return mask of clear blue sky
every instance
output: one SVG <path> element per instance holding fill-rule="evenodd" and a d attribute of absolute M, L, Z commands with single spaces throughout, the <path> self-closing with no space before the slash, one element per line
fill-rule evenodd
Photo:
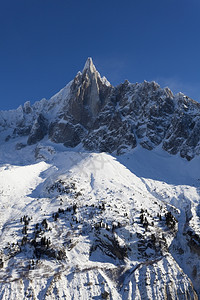
<path fill-rule="evenodd" d="M 92 57 L 95 64 L 101 75 L 105 75 L 110 82 L 115 85 L 127 79 L 131 82 L 141 82 L 145 80 L 155 80 L 163 86 L 168 86 L 175 92 L 182 91 L 196 100 L 200 101 L 200 0 L 126 0 L 120 1 L 114 0 L 0 0 L 0 109 L 7 109 L 16 108 L 29 99 L 32 103 L 44 97 L 48 99 L 55 93 L 69 82 L 83 66 L 88 56 Z"/>

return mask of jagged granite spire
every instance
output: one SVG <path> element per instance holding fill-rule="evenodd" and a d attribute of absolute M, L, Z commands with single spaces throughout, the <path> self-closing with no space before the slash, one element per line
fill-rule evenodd
<path fill-rule="evenodd" d="M 103 79 L 96 69 L 93 63 L 92 58 L 89 57 L 86 62 L 82 72 L 78 72 L 78 73 L 73 82 L 71 88 L 73 96 L 71 98 L 69 107 L 70 113 L 74 118 L 77 122 L 81 123 L 84 127 L 90 127 L 90 125 L 93 120 L 97 115 L 106 101 L 107 97 L 110 92 L 112 88 L 111 84 L 103 76 Z"/>
<path fill-rule="evenodd" d="M 97 71 L 95 65 L 94 66 L 93 61 L 91 57 L 88 57 L 88 58 L 83 69 L 82 73 L 87 72 L 85 71 L 89 71 L 91 73 L 95 73 Z"/>
<path fill-rule="evenodd" d="M 51 140 L 55 142 L 62 143 L 67 146 L 73 147 L 80 143 L 86 133 L 86 130 L 90 130 L 92 128 L 97 116 L 107 101 L 112 90 L 111 84 L 107 81 L 105 77 L 102 78 L 99 73 L 96 69 L 93 63 L 92 58 L 88 58 L 85 64 L 84 68 L 82 72 L 78 72 L 76 76 L 72 82 L 70 87 L 70 91 L 67 102 L 65 107 L 63 107 L 60 116 L 64 121 L 54 122 L 51 123 L 50 126 L 49 136 Z"/>

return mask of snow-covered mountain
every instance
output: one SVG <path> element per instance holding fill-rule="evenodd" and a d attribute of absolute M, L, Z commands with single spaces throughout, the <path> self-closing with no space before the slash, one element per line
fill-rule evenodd
<path fill-rule="evenodd" d="M 182 94 L 174 95 L 168 88 L 162 89 L 154 82 L 137 84 L 124 83 L 115 88 L 103 77 L 102 79 L 89 57 L 83 70 L 63 89 L 49 100 L 44 99 L 32 105 L 28 102 L 14 111 L 0 111 L 0 246 L 0 299 L 125 299 L 197 299 L 200 295 L 200 181 L 199 133 L 199 104 Z"/>
<path fill-rule="evenodd" d="M 7 141 L 18 136 L 28 136 L 25 144 L 21 146 L 35 144 L 46 137 L 55 143 L 61 143 L 68 147 L 74 147 L 81 143 L 85 149 L 119 154 L 123 153 L 128 149 L 132 149 L 140 145 L 145 148 L 151 150 L 160 145 L 166 151 L 171 154 L 175 154 L 179 153 L 185 159 L 190 160 L 200 153 L 200 104 L 180 93 L 174 96 L 172 92 L 167 88 L 162 89 L 156 82 L 144 82 L 140 84 L 131 84 L 127 81 L 116 87 L 112 86 L 105 77 L 101 78 L 94 65 L 91 58 L 88 58 L 83 71 L 78 73 L 74 79 L 63 89 L 49 100 L 43 99 L 32 106 L 27 102 L 16 110 L 10 111 L 0 111 L 0 138 Z M 20 149 L 20 145 L 16 146 Z"/>

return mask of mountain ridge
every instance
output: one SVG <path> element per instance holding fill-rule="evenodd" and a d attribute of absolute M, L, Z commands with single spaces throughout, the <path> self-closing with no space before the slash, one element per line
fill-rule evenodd
<path fill-rule="evenodd" d="M 86 149 L 120 154 L 129 149 L 135 148 L 138 144 L 147 149 L 151 150 L 161 144 L 163 149 L 171 154 L 175 154 L 179 153 L 185 159 L 190 160 L 200 153 L 200 104 L 181 93 L 174 96 L 168 87 L 163 89 L 156 83 L 144 81 L 143 83 L 132 84 L 127 81 L 115 87 L 110 84 L 105 77 L 101 77 L 99 73 L 96 69 L 91 58 L 88 58 L 82 72 L 78 72 L 74 79 L 59 92 L 48 100 L 44 99 L 35 103 L 31 107 L 30 102 L 26 102 L 23 107 L 21 105 L 17 110 L 9 111 L 0 111 L 0 135 L 7 139 L 19 136 L 27 136 L 27 145 L 34 144 L 40 141 L 46 136 L 52 141 L 56 143 L 62 143 L 67 147 L 74 147 L 81 143 Z M 5 137 L 5 130 L 9 131 L 9 134 Z"/>

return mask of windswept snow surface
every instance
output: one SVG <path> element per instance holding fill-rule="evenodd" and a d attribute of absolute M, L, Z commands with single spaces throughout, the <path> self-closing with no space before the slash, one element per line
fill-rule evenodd
<path fill-rule="evenodd" d="M 12 141 L 1 146 L 0 159 L 0 231 L 1 250 L 0 255 L 0 299 L 133 299 L 198 299 L 200 275 L 199 249 L 193 234 L 200 235 L 199 206 L 200 201 L 199 186 L 200 170 L 196 167 L 200 164 L 197 157 L 190 163 L 175 156 L 171 156 L 159 150 L 152 152 L 142 149 L 138 149 L 132 153 L 117 157 L 104 153 L 91 153 L 67 150 L 62 147 L 48 142 L 14 151 L 14 145 Z M 171 224 L 167 223 L 166 215 L 170 212 Z"/>

